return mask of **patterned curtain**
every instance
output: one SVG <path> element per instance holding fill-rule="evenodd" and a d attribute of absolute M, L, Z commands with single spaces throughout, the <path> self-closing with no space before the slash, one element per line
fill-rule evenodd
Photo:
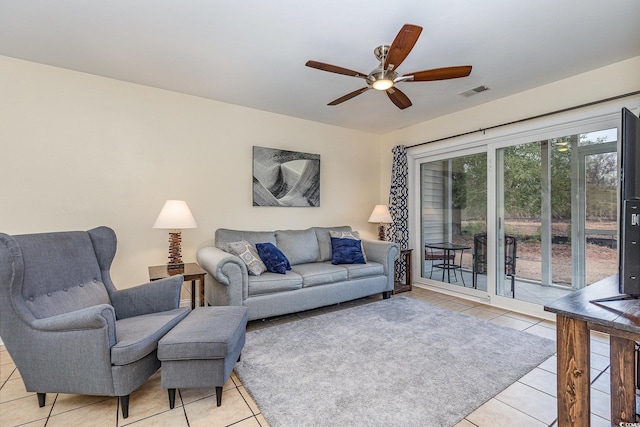
<path fill-rule="evenodd" d="M 400 145 L 393 148 L 393 160 L 390 191 L 389 202 L 389 209 L 393 222 L 387 229 L 386 234 L 386 239 L 397 243 L 401 249 L 407 249 L 409 241 L 408 220 L 408 188 L 407 184 L 408 174 L 408 166 L 405 146 Z M 395 262 L 396 279 L 404 279 L 406 267 L 403 256 Z"/>

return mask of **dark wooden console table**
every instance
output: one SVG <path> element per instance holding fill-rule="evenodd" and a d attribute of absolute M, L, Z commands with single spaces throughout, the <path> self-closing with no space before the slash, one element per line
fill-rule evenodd
<path fill-rule="evenodd" d="M 640 299 L 631 299 L 593 303 L 595 301 L 618 296 L 618 276 L 612 276 L 546 305 L 545 310 L 556 314 L 557 322 L 557 379 L 558 401 L 558 427 L 573 426 L 585 427 L 590 425 L 590 330 L 598 331 L 610 335 L 611 423 L 616 426 L 635 422 L 635 356 L 634 349 L 635 341 L 640 341 Z"/>

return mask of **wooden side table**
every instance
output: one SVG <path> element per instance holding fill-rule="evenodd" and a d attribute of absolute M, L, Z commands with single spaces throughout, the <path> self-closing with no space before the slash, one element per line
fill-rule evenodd
<path fill-rule="evenodd" d="M 393 293 L 395 294 L 412 290 L 412 276 L 411 259 L 412 249 L 406 249 L 400 251 L 400 256 L 399 260 L 404 257 L 405 267 L 405 278 L 404 282 L 400 281 L 398 277 L 395 277 L 394 282 L 394 289 Z"/>
<path fill-rule="evenodd" d="M 610 420 L 612 426 L 636 426 L 636 411 L 635 342 L 640 341 L 640 299 L 626 299 L 619 292 L 617 275 L 613 275 L 545 305 L 543 310 L 557 314 L 557 397 L 558 413 L 557 426 L 562 427 L 581 427 L 590 425 L 591 401 L 590 331 L 594 330 L 609 335 L 610 364 Z M 621 296 L 618 300 L 606 301 L 615 296 Z"/>
<path fill-rule="evenodd" d="M 206 271 L 201 268 L 197 263 L 185 263 L 183 268 L 179 269 L 167 269 L 167 265 L 153 266 L 148 267 L 150 280 L 153 281 L 172 276 L 182 274 L 185 281 L 191 281 L 191 306 L 193 310 L 195 307 L 195 297 L 196 287 L 195 283 L 198 279 L 200 285 L 199 289 L 200 293 L 200 306 L 204 306 L 204 292 Z"/>

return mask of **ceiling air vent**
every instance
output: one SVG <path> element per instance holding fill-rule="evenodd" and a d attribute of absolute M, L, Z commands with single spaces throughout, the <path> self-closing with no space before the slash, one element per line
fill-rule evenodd
<path fill-rule="evenodd" d="M 482 85 L 477 87 L 458 93 L 458 94 L 464 97 L 469 97 L 482 92 L 489 90 L 490 88 L 484 85 Z"/>

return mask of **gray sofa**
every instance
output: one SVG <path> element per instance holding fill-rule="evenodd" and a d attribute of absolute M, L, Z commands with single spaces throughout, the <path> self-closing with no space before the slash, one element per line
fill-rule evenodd
<path fill-rule="evenodd" d="M 396 243 L 373 240 L 361 240 L 366 259 L 366 264 L 331 264 L 332 252 L 330 231 L 352 231 L 350 226 L 335 227 L 315 227 L 304 230 L 251 231 L 219 229 L 215 232 L 215 246 L 202 247 L 197 253 L 197 261 L 208 273 L 206 280 L 206 302 L 213 305 L 224 305 L 247 306 L 250 320 L 266 318 L 321 307 L 380 293 L 386 298 L 390 297 L 394 284 L 394 261 L 399 257 L 399 249 Z M 249 275 L 245 261 L 223 250 L 230 243 L 242 240 L 253 244 L 269 242 L 275 245 L 289 260 L 292 269 L 283 274 L 267 272 L 258 275 Z"/>

